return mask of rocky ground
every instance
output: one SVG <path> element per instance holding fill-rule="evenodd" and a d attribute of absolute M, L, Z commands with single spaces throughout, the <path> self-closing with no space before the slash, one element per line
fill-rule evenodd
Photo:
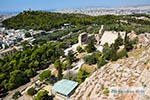
<path fill-rule="evenodd" d="M 149 77 L 144 76 L 143 73 L 145 74 L 145 71 L 148 71 L 147 67 L 145 66 L 149 65 L 150 55 L 150 48 L 148 47 L 143 49 L 145 50 L 143 51 L 141 50 L 140 54 L 135 56 L 131 56 L 128 58 L 121 59 L 115 62 L 108 63 L 108 64 L 104 66 L 100 69 L 95 72 L 80 85 L 79 86 L 76 90 L 74 94 L 71 96 L 70 100 L 150 100 L 150 99 L 139 99 L 139 95 L 133 96 L 138 98 L 138 99 L 134 99 L 128 98 L 134 95 L 127 96 L 129 95 L 117 94 L 113 94 L 109 92 L 108 94 L 107 90 L 111 87 L 115 87 L 117 86 L 122 87 L 126 87 L 130 88 L 132 86 L 140 86 L 142 85 L 137 85 L 135 84 L 139 83 L 140 78 L 146 81 Z M 148 84 L 148 81 L 147 83 L 144 84 Z M 133 52 L 134 54 L 134 51 Z M 143 96 L 144 98 L 144 95 Z"/>

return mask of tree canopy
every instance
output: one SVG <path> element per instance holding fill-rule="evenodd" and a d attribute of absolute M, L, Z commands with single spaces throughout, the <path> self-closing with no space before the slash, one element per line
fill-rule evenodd
<path fill-rule="evenodd" d="M 50 79 L 51 75 L 51 71 L 50 70 L 46 70 L 44 71 L 39 75 L 40 79 L 40 81 L 42 81 L 46 79 Z"/>
<path fill-rule="evenodd" d="M 56 13 L 52 12 L 36 11 L 24 11 L 19 14 L 18 15 L 11 18 L 7 19 L 2 22 L 5 27 L 9 29 L 25 29 L 30 30 L 28 29 L 40 30 L 44 30 L 48 31 L 54 29 L 61 28 L 65 23 L 69 23 L 71 26 L 75 26 L 79 27 L 89 25 L 103 25 L 107 26 L 105 28 L 106 30 L 123 31 L 133 30 L 138 34 L 144 32 L 150 32 L 149 26 L 150 24 L 150 20 L 138 19 L 134 17 L 139 17 L 138 14 L 130 15 L 109 15 L 95 16 L 91 16 L 80 14 L 72 14 Z M 150 18 L 149 15 L 143 14 L 143 15 L 139 15 L 141 16 L 146 16 L 144 17 Z M 97 29 L 95 28 L 93 31 L 93 33 L 98 33 Z M 127 21 L 127 23 L 121 22 L 121 20 L 126 21 Z"/>
<path fill-rule="evenodd" d="M 90 73 L 87 69 L 83 68 L 81 69 L 80 69 L 77 75 L 75 80 L 80 84 L 90 75 Z"/>
<path fill-rule="evenodd" d="M 41 46 L 34 46 L 30 48 L 28 48 L 23 51 L 19 51 L 13 54 L 14 55 L 7 56 L 1 59 L 0 62 L 0 85 L 4 88 L 8 90 L 10 90 L 19 87 L 19 86 L 24 84 L 29 81 L 29 78 L 34 76 L 35 74 L 36 76 L 36 71 L 47 68 L 50 63 L 55 63 L 53 62 L 61 56 L 64 56 L 64 53 L 61 47 L 56 43 L 48 43 Z"/>
<path fill-rule="evenodd" d="M 38 96 L 35 96 L 33 100 L 48 100 L 48 91 L 44 90 L 42 90 L 38 92 L 37 95 Z"/>
<path fill-rule="evenodd" d="M 62 71 L 63 67 L 62 69 L 63 66 L 61 61 L 60 60 L 56 60 L 54 64 L 55 67 L 58 71 L 58 80 L 61 80 L 63 76 L 62 73 Z"/>

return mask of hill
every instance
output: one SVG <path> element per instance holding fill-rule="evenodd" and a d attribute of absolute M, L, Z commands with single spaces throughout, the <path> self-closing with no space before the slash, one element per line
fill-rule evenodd
<path fill-rule="evenodd" d="M 111 62 L 107 64 L 101 68 L 96 71 L 80 85 L 79 86 L 76 90 L 74 94 L 72 96 L 70 100 L 149 100 L 150 98 L 149 93 L 146 91 L 149 91 L 147 87 L 145 90 L 148 94 L 144 94 L 142 95 L 129 93 L 129 96 L 128 94 L 118 93 L 112 92 L 110 88 L 115 87 L 121 87 L 125 89 L 131 89 L 131 87 L 141 87 L 143 86 L 148 87 L 149 85 L 149 77 L 148 77 L 150 73 L 149 71 L 149 67 L 148 67 L 150 64 L 149 62 L 150 58 L 150 47 L 146 47 L 146 48 L 135 50 L 129 53 L 130 58 L 121 59 L 115 62 Z M 139 99 L 134 99 L 131 97 L 135 97 Z"/>
<path fill-rule="evenodd" d="M 150 9 L 150 5 L 138 5 L 136 6 L 126 6 L 114 8 L 100 7 L 89 7 L 85 8 L 73 9 L 65 9 L 56 11 L 56 12 L 63 13 L 77 13 L 89 15 L 94 16 L 106 15 L 110 14 L 117 15 L 123 15 L 138 14 L 142 14 L 140 13 L 145 14 L 149 14 L 150 12 L 149 13 Z"/>
<path fill-rule="evenodd" d="M 30 30 L 28 29 L 39 30 L 43 30 L 47 31 L 57 29 L 62 28 L 66 23 L 70 25 L 70 27 L 75 27 L 88 26 L 86 25 L 92 26 L 90 25 L 96 26 L 103 25 L 108 26 L 104 28 L 107 30 L 122 31 L 126 31 L 133 30 L 138 33 L 146 32 L 150 32 L 149 28 L 150 22 L 149 17 L 150 19 L 150 16 L 145 14 L 124 15 L 109 15 L 95 16 L 91 16 L 80 14 L 67 14 L 50 12 L 36 11 L 24 11 L 16 16 L 10 17 L 12 18 L 7 19 L 2 22 L 4 27 L 5 26 L 8 29 L 23 29 Z M 140 18 L 144 16 L 144 19 L 142 18 Z M 148 19 L 149 20 L 145 20 L 146 19 Z"/>
<path fill-rule="evenodd" d="M 64 14 L 48 12 L 38 11 L 25 11 L 21 13 L 16 16 L 11 18 L 4 21 L 3 22 L 4 26 L 9 29 L 25 29 L 29 30 L 27 29 L 42 30 L 51 30 L 53 28 L 59 28 L 65 24 L 66 23 L 71 23 L 73 25 L 77 25 L 75 26 L 82 25 L 86 25 L 90 23 L 91 23 L 91 17 L 89 16 L 84 15 L 80 14 Z"/>

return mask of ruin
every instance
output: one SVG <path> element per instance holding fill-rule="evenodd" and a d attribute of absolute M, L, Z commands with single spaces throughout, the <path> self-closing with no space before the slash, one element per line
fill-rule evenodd
<path fill-rule="evenodd" d="M 93 40 L 94 40 L 96 45 L 99 45 L 100 44 L 100 40 L 104 32 L 104 27 L 105 26 L 101 25 L 101 29 L 99 30 L 99 34 L 90 34 L 85 32 L 80 34 L 78 38 L 78 42 L 80 45 L 84 45 L 88 43 L 88 40 L 93 38 Z"/>

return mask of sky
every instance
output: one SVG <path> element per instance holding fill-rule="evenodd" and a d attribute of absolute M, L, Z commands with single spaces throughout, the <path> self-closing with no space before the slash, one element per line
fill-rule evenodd
<path fill-rule="evenodd" d="M 56 9 L 73 8 L 78 8 L 95 7 L 118 7 L 125 6 L 142 5 L 146 5 L 150 4 L 150 0 L 0 0 L 0 11 L 13 11 L 22 10 L 26 10 L 30 8 L 34 10 L 45 10 Z"/>

